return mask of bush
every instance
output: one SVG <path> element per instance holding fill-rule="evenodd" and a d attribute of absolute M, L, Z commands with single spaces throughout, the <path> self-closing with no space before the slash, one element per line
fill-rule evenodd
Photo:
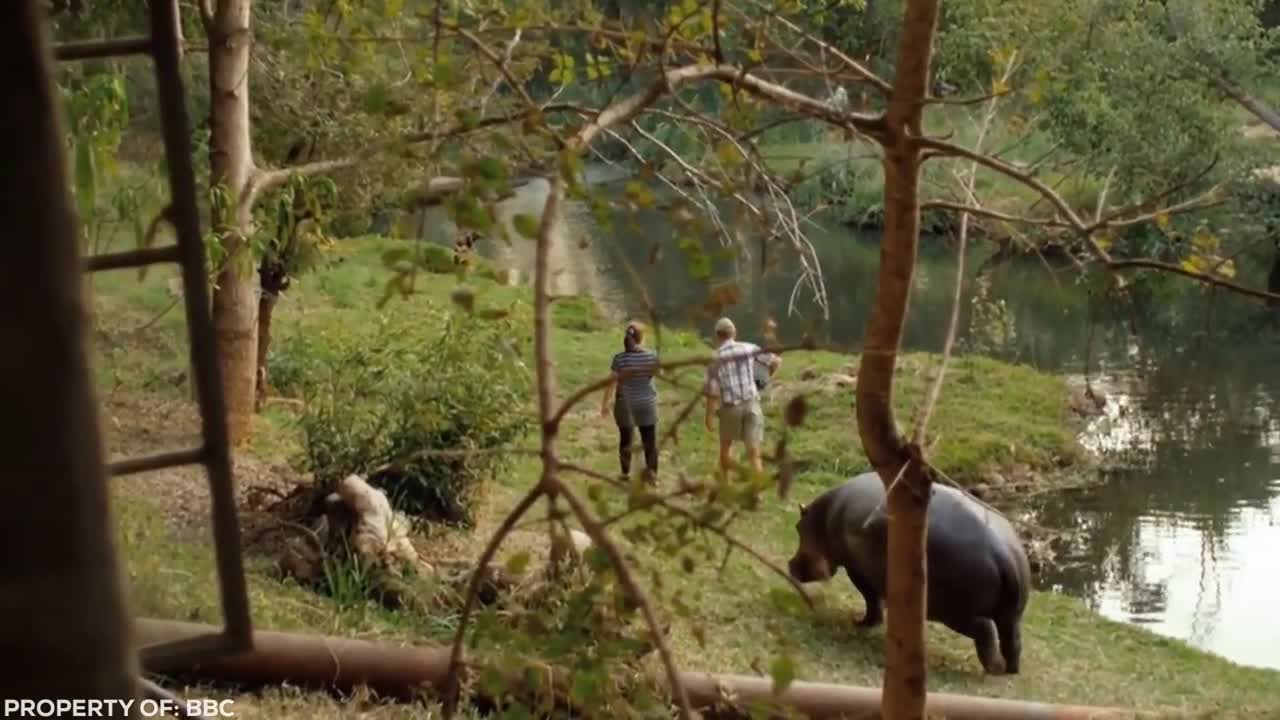
<path fill-rule="evenodd" d="M 347 328 L 310 337 L 294 337 L 282 350 L 279 367 L 307 403 L 301 422 L 304 435 L 304 463 L 314 475 L 318 493 L 328 494 L 337 482 L 353 472 L 367 476 L 371 483 L 383 489 L 397 508 L 416 517 L 465 525 L 472 524 L 471 505 L 482 482 L 509 467 L 509 456 L 494 452 L 520 437 L 530 426 L 528 403 L 530 383 L 527 371 L 504 347 L 514 331 L 510 324 L 482 322 L 463 317 L 434 319 L 417 316 L 413 323 L 385 321 L 370 328 Z M 441 328 L 438 334 L 422 332 L 424 327 Z"/>
<path fill-rule="evenodd" d="M 593 332 L 608 328 L 608 321 L 601 309 L 592 298 L 585 296 L 565 296 L 556 299 L 552 307 L 552 314 L 554 325 L 563 329 L 580 332 Z"/>

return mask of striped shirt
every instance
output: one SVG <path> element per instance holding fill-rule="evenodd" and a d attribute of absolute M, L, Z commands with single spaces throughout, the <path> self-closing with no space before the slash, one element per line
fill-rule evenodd
<path fill-rule="evenodd" d="M 655 352 L 645 349 L 638 349 L 618 353 L 613 357 L 610 370 L 618 375 L 617 391 L 616 396 L 619 406 L 625 405 L 641 424 L 651 424 L 640 420 L 648 418 L 656 414 L 657 395 L 653 377 L 658 368 L 658 357 Z"/>
<path fill-rule="evenodd" d="M 760 358 L 767 366 L 772 360 L 772 354 L 762 352 L 761 348 L 753 343 L 730 341 L 720 346 L 714 353 L 715 361 L 707 367 L 707 393 L 718 398 L 722 405 L 731 406 L 738 405 L 758 399 L 759 395 L 755 379 L 755 359 Z"/>

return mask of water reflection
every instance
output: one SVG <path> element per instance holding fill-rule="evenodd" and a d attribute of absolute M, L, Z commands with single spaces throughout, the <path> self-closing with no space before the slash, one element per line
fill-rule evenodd
<path fill-rule="evenodd" d="M 1083 439 L 1116 465 L 1105 483 L 1087 494 L 1046 499 L 1039 510 L 1046 525 L 1084 529 L 1080 537 L 1057 548 L 1066 564 L 1039 577 L 1041 586 L 1084 597 L 1098 612 L 1114 619 L 1135 623 L 1243 663 L 1280 669 L 1280 624 L 1274 622 L 1274 599 L 1280 590 L 1274 554 L 1280 547 L 1280 469 L 1275 444 L 1280 417 L 1270 371 L 1275 359 L 1255 350 L 1243 365 L 1207 354 L 1180 359 L 1147 359 L 1141 371 L 1104 377 L 1098 383 L 1108 395 L 1107 415 L 1092 422 Z"/>
<path fill-rule="evenodd" d="M 1097 300 L 1100 278 L 1052 277 L 1038 264 L 1004 266 L 992 274 L 992 292 L 1009 303 L 1016 339 L 998 354 L 1048 370 L 1080 374 L 1088 354 L 1093 381 L 1108 397 L 1106 414 L 1091 423 L 1084 440 L 1105 455 L 1106 481 L 1087 493 L 1044 498 L 1037 509 L 1043 524 L 1077 531 L 1055 550 L 1068 563 L 1039 577 L 1040 586 L 1083 597 L 1102 614 L 1178 638 L 1243 663 L 1280 668 L 1280 624 L 1273 619 L 1280 581 L 1275 555 L 1280 551 L 1280 351 L 1275 335 L 1258 324 L 1259 310 L 1246 302 L 1218 297 L 1210 317 L 1204 298 L 1139 297 L 1132 304 Z M 695 282 L 663 216 L 655 211 L 624 216 L 602 231 L 583 206 L 571 204 L 553 263 L 554 292 L 589 292 L 619 314 L 636 314 L 652 301 L 664 322 L 707 329 L 713 318 L 699 311 L 713 283 L 736 278 L 744 294 L 733 315 L 741 328 L 757 328 L 767 315 L 779 320 L 782 341 L 798 340 L 821 314 L 811 304 L 792 317 L 785 313 L 795 280 L 795 264 L 784 258 L 769 272 L 750 251 L 758 240 L 745 231 L 738 247 L 715 251 L 712 278 Z M 864 331 L 878 264 L 877 237 L 834 226 L 812 230 L 830 294 L 830 319 L 817 335 L 829 347 L 856 349 Z M 938 350 L 951 300 L 954 254 L 942 240 L 924 240 L 903 345 L 910 350 Z M 502 209 L 502 216 L 539 211 L 546 186 L 535 183 Z M 530 244 L 517 239 L 512 247 L 495 245 L 483 250 L 528 273 Z M 452 241 L 439 210 L 428 219 L 428 235 Z M 967 267 L 976 269 L 989 250 L 978 245 Z M 960 337 L 969 333 L 967 303 Z"/>

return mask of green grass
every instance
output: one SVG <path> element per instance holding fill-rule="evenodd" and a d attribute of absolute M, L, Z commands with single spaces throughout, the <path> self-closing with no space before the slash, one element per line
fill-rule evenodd
<path fill-rule="evenodd" d="M 1110 704 L 1148 709 L 1181 709 L 1258 718 L 1280 711 L 1280 674 L 1243 668 L 1142 630 L 1102 619 L 1076 601 L 1047 593 L 1035 593 L 1026 617 L 1022 674 L 1015 677 L 984 677 L 969 642 L 938 625 L 930 625 L 930 689 L 1069 703 Z M 794 658 L 799 679 L 877 685 L 882 671 L 883 629 L 859 632 L 852 623 L 862 610 L 847 579 L 814 588 L 817 612 L 810 612 L 771 571 L 736 553 L 718 574 L 719 557 L 698 560 L 690 573 L 682 569 L 683 552 L 669 556 L 637 548 L 633 561 L 664 580 L 663 604 L 676 594 L 693 610 L 689 618 L 674 620 L 672 642 L 681 662 L 688 668 L 741 673 L 764 667 L 784 648 Z M 977 480 L 988 466 L 1026 465 L 1047 474 L 1077 459 L 1062 379 L 982 358 L 957 357 L 931 426 L 938 466 L 960 481 Z M 769 438 L 778 437 L 780 408 L 797 392 L 809 398 L 810 416 L 791 438 L 790 452 L 806 465 L 786 503 L 766 494 L 762 508 L 741 518 L 732 532 L 781 566 L 795 549 L 795 501 L 807 501 L 840 478 L 867 467 L 856 438 L 851 389 L 836 387 L 838 377 L 856 368 L 857 357 L 826 352 L 789 353 L 768 402 Z M 119 485 L 116 507 L 135 609 L 139 614 L 217 622 L 212 555 L 206 542 L 170 526 L 161 498 L 141 496 Z M 378 259 L 392 241 L 365 239 L 343 243 L 343 263 L 302 280 L 279 306 L 276 336 L 321 332 L 345 324 L 376 322 L 379 312 L 431 317 L 428 308 L 447 307 L 457 281 L 447 275 L 421 276 L 414 296 L 375 308 L 388 276 Z M 140 286 L 132 275 L 108 274 L 98 282 L 98 323 L 113 331 L 121 349 L 99 357 L 100 375 L 127 389 L 186 402 L 186 390 L 167 383 L 144 386 L 147 377 L 162 377 L 185 363 L 180 307 L 142 332 L 128 333 L 165 305 L 165 276 L 156 275 Z M 452 612 L 395 613 L 364 603 L 335 601 L 271 578 L 266 559 L 249 558 L 252 607 L 258 627 L 426 642 L 444 640 L 454 628 Z M 557 301 L 552 349 L 561 395 L 606 373 L 610 356 L 621 344 L 621 333 L 583 299 Z M 598 417 L 598 394 L 570 414 L 561 433 L 560 451 L 566 459 L 604 473 L 616 472 L 615 428 Z M 663 477 L 707 477 L 714 464 L 714 437 L 701 428 L 699 409 L 663 458 Z M 257 436 L 246 452 L 271 462 L 290 455 L 299 442 L 290 409 L 271 406 L 258 424 Z M 483 534 L 537 478 L 538 464 L 521 459 L 510 474 L 496 478 L 486 492 L 479 533 Z M 914 353 L 902 359 L 896 402 L 901 423 L 906 427 L 937 358 Z M 510 307 L 527 318 L 529 290 L 474 279 L 477 307 Z M 285 694 L 256 699 L 275 716 L 328 712 L 328 699 L 301 699 Z M 686 332 L 662 332 L 659 345 L 668 359 L 706 352 L 704 341 Z M 662 384 L 663 419 L 669 423 L 688 395 L 671 384 Z M 474 555 L 482 537 L 444 530 L 437 539 Z M 682 385 L 697 384 L 697 369 L 677 376 Z M 528 335 L 513 339 L 527 352 L 532 347 Z M 705 647 L 695 641 L 695 626 L 705 630 Z"/>

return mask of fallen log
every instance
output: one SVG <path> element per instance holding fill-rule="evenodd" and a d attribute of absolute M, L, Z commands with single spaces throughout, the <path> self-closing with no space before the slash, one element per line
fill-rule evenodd
<path fill-rule="evenodd" d="M 193 667 L 147 667 L 154 672 L 186 672 L 211 680 L 261 685 L 285 683 L 320 688 L 350 690 L 362 685 L 388 696 L 406 697 L 425 690 L 442 691 L 449 672 L 449 649 L 444 647 L 416 646 L 317 635 L 259 630 L 254 632 L 253 651 L 208 661 Z M 874 718 L 879 716 L 880 689 L 798 681 L 775 697 L 769 678 L 687 671 L 680 676 L 696 709 L 722 708 L 727 704 L 740 708 L 755 703 L 780 703 L 816 720 L 827 718 Z M 1136 717 L 1132 710 L 986 698 L 946 693 L 929 693 L 927 713 L 955 720 L 1109 720 Z M 214 627 L 194 623 L 140 618 L 135 620 L 135 635 L 141 646 L 171 642 L 218 631 Z"/>

